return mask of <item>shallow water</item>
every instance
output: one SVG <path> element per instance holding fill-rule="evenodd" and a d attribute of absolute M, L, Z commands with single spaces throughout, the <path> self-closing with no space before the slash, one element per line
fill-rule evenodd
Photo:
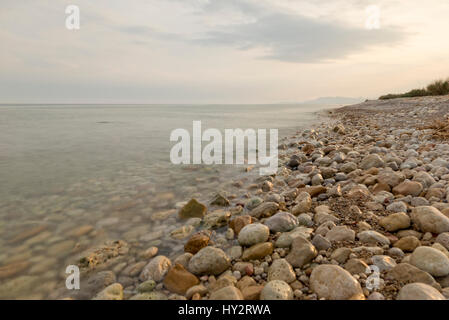
<path fill-rule="evenodd" d="M 65 285 L 65 266 L 75 263 L 83 251 L 111 239 L 123 239 L 143 249 L 156 244 L 164 254 L 171 256 L 181 251 L 185 239 L 174 239 L 170 232 L 184 225 L 176 217 L 177 208 L 193 196 L 207 203 L 217 191 L 224 191 L 229 195 L 241 196 L 244 189 L 231 183 L 238 180 L 249 183 L 257 174 L 256 169 L 246 174 L 241 166 L 174 165 L 170 163 L 170 131 L 181 127 L 192 133 L 192 121 L 201 119 L 203 129 L 216 128 L 221 130 L 228 128 L 279 129 L 279 137 L 289 135 L 317 120 L 315 112 L 326 107 L 314 105 L 239 105 L 183 106 L 66 105 L 56 106 L 26 105 L 20 106 L 0 106 L 0 298 L 28 298 L 45 299 L 57 288 Z"/>

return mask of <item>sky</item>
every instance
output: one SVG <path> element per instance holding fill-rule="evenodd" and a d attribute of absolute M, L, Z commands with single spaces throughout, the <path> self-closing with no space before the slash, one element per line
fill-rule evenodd
<path fill-rule="evenodd" d="M 387 93 L 402 92 L 421 87 L 434 80 L 449 77 L 449 42 L 447 36 L 449 29 L 449 1 L 445 0 L 156 0 L 20 0 L 0 0 L 0 103 L 199 103 L 203 104 L 295 102 L 330 96 L 359 97 L 372 99 Z M 66 8 L 70 4 L 80 8 L 80 30 L 66 29 Z M 366 9 L 375 5 L 379 13 L 378 28 L 373 27 L 373 12 Z"/>

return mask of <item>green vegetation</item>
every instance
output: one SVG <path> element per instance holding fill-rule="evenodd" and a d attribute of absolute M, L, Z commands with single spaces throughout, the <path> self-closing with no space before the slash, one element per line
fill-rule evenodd
<path fill-rule="evenodd" d="M 414 89 L 408 92 L 401 94 L 389 94 L 379 97 L 380 100 L 384 100 L 398 98 L 414 97 L 427 96 L 433 96 L 444 95 L 449 94 L 449 79 L 445 80 L 437 80 L 430 84 L 426 88 L 418 89 Z"/>

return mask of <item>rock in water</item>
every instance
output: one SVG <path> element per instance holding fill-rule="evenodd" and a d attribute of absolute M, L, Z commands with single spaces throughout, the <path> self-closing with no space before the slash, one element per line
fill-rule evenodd
<path fill-rule="evenodd" d="M 150 261 L 143 269 L 139 277 L 143 281 L 150 279 L 152 279 L 157 282 L 161 282 L 171 266 L 171 260 L 164 256 L 157 256 Z"/>
<path fill-rule="evenodd" d="M 262 290 L 260 295 L 260 299 L 263 300 L 292 300 L 293 298 L 293 293 L 291 288 L 286 282 L 279 280 L 275 280 L 268 282 Z"/>
<path fill-rule="evenodd" d="M 259 223 L 254 223 L 256 224 L 251 224 L 247 225 L 242 229 L 240 231 L 238 238 L 239 244 L 243 246 L 250 246 L 254 245 L 258 243 L 265 242 L 268 240 L 270 231 L 268 227 L 264 225 Z"/>
<path fill-rule="evenodd" d="M 427 272 L 433 276 L 440 277 L 449 275 L 449 258 L 445 254 L 435 248 L 422 246 L 415 249 L 410 258 L 410 263 L 420 269 Z"/>
<path fill-rule="evenodd" d="M 418 226 L 421 231 L 425 232 L 429 232 L 438 234 L 449 231 L 449 218 L 447 217 L 434 207 L 430 206 L 421 206 L 413 209 L 411 213 L 411 217 L 413 222 Z"/>
<path fill-rule="evenodd" d="M 218 193 L 211 202 L 211 205 L 222 206 L 224 206 L 225 207 L 230 205 L 230 203 L 228 199 L 224 196 Z"/>
<path fill-rule="evenodd" d="M 349 272 L 338 266 L 334 265 L 320 265 L 313 269 L 310 279 L 310 285 L 312 290 L 317 294 L 319 298 L 323 298 L 331 300 L 364 300 L 365 298 L 361 287 L 359 283 Z"/>
<path fill-rule="evenodd" d="M 221 249 L 212 247 L 206 247 L 202 249 L 190 259 L 188 266 L 188 270 L 194 274 L 199 275 L 204 275 L 202 274 L 211 275 L 219 275 L 230 267 L 230 259 Z"/>
<path fill-rule="evenodd" d="M 222 227 L 228 224 L 229 221 L 231 216 L 231 212 L 229 211 L 225 211 L 221 209 L 214 211 L 204 216 L 203 220 L 204 222 L 204 227 L 207 229 L 213 229 Z"/>
<path fill-rule="evenodd" d="M 179 216 L 181 219 L 196 218 L 202 218 L 205 216 L 207 209 L 205 205 L 200 203 L 195 199 L 191 199 L 185 206 L 181 208 L 179 212 Z"/>
<path fill-rule="evenodd" d="M 209 236 L 201 232 L 200 233 L 194 234 L 188 241 L 185 245 L 184 247 L 184 251 L 190 253 L 195 254 L 200 250 L 208 245 L 210 238 Z"/>
<path fill-rule="evenodd" d="M 432 287 L 423 283 L 412 283 L 406 285 L 400 290 L 396 300 L 447 300 L 439 291 Z"/>
<path fill-rule="evenodd" d="M 169 270 L 163 281 L 165 287 L 170 291 L 179 294 L 184 295 L 188 289 L 198 284 L 199 282 L 198 278 L 194 275 L 188 271 L 180 264 L 175 264 L 175 266 Z"/>

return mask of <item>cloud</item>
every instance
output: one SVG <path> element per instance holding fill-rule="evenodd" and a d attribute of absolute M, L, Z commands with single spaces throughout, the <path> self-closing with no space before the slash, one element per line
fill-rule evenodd
<path fill-rule="evenodd" d="M 179 34 L 166 32 L 158 30 L 157 29 L 142 25 L 130 25 L 126 26 L 121 26 L 111 28 L 115 29 L 120 32 L 121 32 L 130 36 L 135 36 L 154 39 L 168 41 L 182 41 L 184 38 Z"/>
<path fill-rule="evenodd" d="M 409 35 L 402 29 L 384 25 L 381 29 L 373 30 L 364 29 L 362 18 L 360 25 L 349 25 L 334 18 L 338 15 L 333 10 L 346 8 L 347 4 L 343 4 L 343 0 L 323 0 L 320 5 L 322 15 L 313 17 L 299 14 L 297 10 L 291 10 L 280 4 L 296 4 L 288 1 L 258 0 L 170 0 L 172 3 L 192 8 L 196 16 L 214 21 L 211 25 L 203 26 L 203 30 L 181 36 L 158 34 L 154 30 L 145 34 L 149 37 L 185 42 L 209 47 L 216 46 L 230 47 L 245 50 L 257 49 L 260 58 L 286 62 L 305 63 L 317 63 L 333 61 L 343 59 L 352 54 L 359 54 L 372 48 L 399 44 Z M 350 7 L 357 7 L 361 14 L 365 15 L 364 7 L 371 2 L 367 0 L 350 0 Z M 312 1 L 306 0 L 300 4 L 317 5 Z M 140 33 L 137 27 L 136 34 Z"/>
<path fill-rule="evenodd" d="M 290 62 L 311 63 L 336 60 L 375 46 L 395 45 L 405 38 L 406 34 L 402 30 L 394 28 L 385 28 L 374 30 L 350 27 L 336 22 L 331 23 L 298 15 L 288 14 L 279 12 L 262 17 L 253 22 L 230 26 L 223 30 L 216 30 L 208 32 L 204 36 L 194 41 L 200 44 L 205 45 L 213 45 L 232 46 L 242 50 L 255 49 L 261 49 L 266 52 L 263 58 Z"/>

